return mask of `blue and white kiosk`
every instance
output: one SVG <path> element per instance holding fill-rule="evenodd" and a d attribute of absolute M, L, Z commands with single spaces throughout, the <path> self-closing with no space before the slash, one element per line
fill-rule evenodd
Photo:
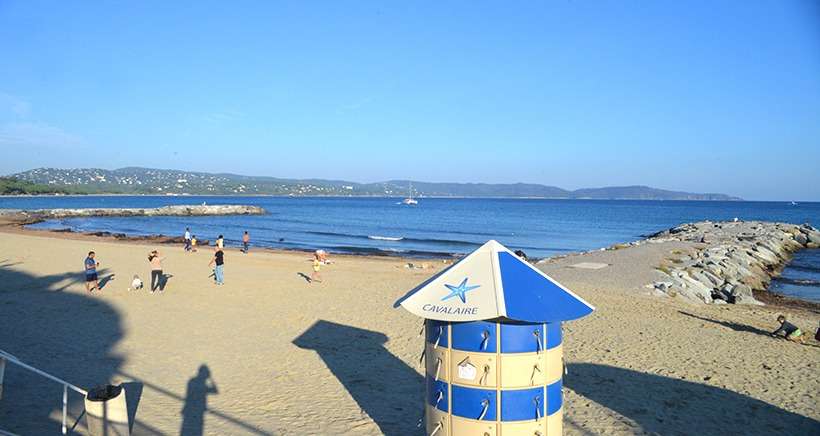
<path fill-rule="evenodd" d="M 491 240 L 452 266 L 420 285 L 399 302 L 405 309 L 425 319 L 426 400 L 425 405 L 426 432 L 431 436 L 554 436 L 562 434 L 562 382 L 563 366 L 561 322 L 581 318 L 595 310 L 591 305 L 497 242 Z"/>

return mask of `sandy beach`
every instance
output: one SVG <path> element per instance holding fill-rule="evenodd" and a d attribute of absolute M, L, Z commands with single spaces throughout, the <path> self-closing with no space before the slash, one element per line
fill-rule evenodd
<path fill-rule="evenodd" d="M 405 259 L 334 255 L 332 264 L 321 269 L 325 282 L 310 284 L 300 275 L 312 272 L 310 255 L 296 252 L 226 252 L 224 286 L 214 286 L 208 265 L 212 251 L 204 246 L 198 253 L 185 253 L 180 246 L 140 243 L 6 228 L 0 235 L 0 348 L 29 363 L 86 389 L 106 382 L 125 383 L 136 434 L 282 434 L 423 435 L 417 424 L 422 415 L 421 320 L 392 305 L 397 299 L 446 265 L 440 261 L 410 261 L 427 269 L 407 269 Z M 778 313 L 785 313 L 811 337 L 820 319 L 816 310 L 769 306 L 699 306 L 652 295 L 644 285 L 663 278 L 654 266 L 681 244 L 669 242 L 565 257 L 539 265 L 550 275 L 597 307 L 594 315 L 564 325 L 566 360 L 564 426 L 565 434 L 819 434 L 820 426 L 819 392 L 820 344 L 809 338 L 804 346 L 769 337 Z M 59 431 L 61 387 L 9 365 L 0 408 L 0 428 L 20 434 L 53 434 Z M 148 251 L 161 249 L 168 281 L 164 294 L 126 290 L 134 273 L 149 281 Z M 105 287 L 99 292 L 85 292 L 81 264 L 88 250 L 96 250 Z M 83 410 L 79 394 L 70 395 L 72 423 Z M 582 262 L 606 264 L 600 269 L 572 267 Z M 81 419 L 74 432 L 86 433 Z"/>

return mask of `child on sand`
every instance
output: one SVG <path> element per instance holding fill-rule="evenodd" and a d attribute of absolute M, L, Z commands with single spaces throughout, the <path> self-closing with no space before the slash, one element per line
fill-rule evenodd
<path fill-rule="evenodd" d="M 320 257 L 318 253 L 314 253 L 313 266 L 313 273 L 311 274 L 309 283 L 316 281 L 320 283 L 322 282 L 320 273 L 321 263 Z"/>
<path fill-rule="evenodd" d="M 143 288 L 143 283 L 141 279 L 140 279 L 138 275 L 134 275 L 132 280 L 131 285 L 128 289 L 129 291 L 134 290 L 138 290 Z"/>
<path fill-rule="evenodd" d="M 775 337 L 781 336 L 787 340 L 801 343 L 803 342 L 802 331 L 795 325 L 787 321 L 785 315 L 779 315 L 777 320 L 780 324 L 780 327 L 770 334 Z"/>
<path fill-rule="evenodd" d="M 198 250 L 196 249 L 197 243 L 197 239 L 195 235 L 193 235 L 191 239 L 191 250 L 192 252 L 196 252 Z"/>
<path fill-rule="evenodd" d="M 95 260 L 95 251 L 90 251 L 87 257 L 84 262 L 85 278 L 86 288 L 88 292 L 92 292 L 95 289 L 99 289 L 98 277 L 96 269 L 100 264 L 99 262 Z"/>

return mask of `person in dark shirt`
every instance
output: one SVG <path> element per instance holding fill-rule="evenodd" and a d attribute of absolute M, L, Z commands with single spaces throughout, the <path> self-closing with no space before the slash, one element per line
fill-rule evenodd
<path fill-rule="evenodd" d="M 816 332 L 815 336 L 815 340 L 819 342 L 820 342 L 820 326 L 819 326 Z"/>
<path fill-rule="evenodd" d="M 99 262 L 95 260 L 95 251 L 90 251 L 87 257 L 84 262 L 84 267 L 86 288 L 88 292 L 92 292 L 95 289 L 99 289 L 98 277 L 96 269 L 100 264 Z"/>
<path fill-rule="evenodd" d="M 214 271 L 215 281 L 217 285 L 224 285 L 224 252 L 221 250 L 217 250 L 209 263 L 209 266 L 214 266 Z"/>
<path fill-rule="evenodd" d="M 803 341 L 802 331 L 795 325 L 787 321 L 785 315 L 779 315 L 777 320 L 780 324 L 780 327 L 770 334 L 775 337 L 780 336 L 790 341 L 802 343 Z"/>

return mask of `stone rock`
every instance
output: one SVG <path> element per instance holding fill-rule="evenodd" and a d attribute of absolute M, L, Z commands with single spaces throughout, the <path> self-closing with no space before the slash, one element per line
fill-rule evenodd
<path fill-rule="evenodd" d="M 798 233 L 798 234 L 794 236 L 794 240 L 800 244 L 804 246 L 808 243 L 808 239 L 806 235 L 802 233 Z"/>
<path fill-rule="evenodd" d="M 809 242 L 816 244 L 820 244 L 820 232 L 814 231 L 809 233 L 808 233 L 807 237 L 808 237 Z"/>
<path fill-rule="evenodd" d="M 752 289 L 747 285 L 741 284 L 733 287 L 731 294 L 734 298 L 734 304 L 740 304 L 762 305 L 764 304 L 755 299 Z"/>
<path fill-rule="evenodd" d="M 741 296 L 735 298 L 734 304 L 755 305 L 762 306 L 765 304 L 757 300 L 753 297 Z"/>
<path fill-rule="evenodd" d="M 735 297 L 742 296 L 749 296 L 753 297 L 753 292 L 751 288 L 747 285 L 743 284 L 738 284 L 740 285 L 733 286 L 731 290 L 731 294 Z"/>
<path fill-rule="evenodd" d="M 653 283 L 655 289 L 665 292 L 670 288 L 672 287 L 673 283 L 671 282 L 663 282 L 657 281 Z"/>
<path fill-rule="evenodd" d="M 685 274 L 681 277 L 686 286 L 680 291 L 680 295 L 701 303 L 710 303 L 713 301 L 712 296 L 712 289 L 699 281 L 694 279 L 687 274 Z"/>
<path fill-rule="evenodd" d="M 100 216 L 113 217 L 147 216 L 211 216 L 234 215 L 261 215 L 266 213 L 264 209 L 258 206 L 240 205 L 175 205 L 155 208 L 110 208 L 62 209 L 46 209 L 29 212 L 33 215 L 43 219 L 47 219 Z"/>

